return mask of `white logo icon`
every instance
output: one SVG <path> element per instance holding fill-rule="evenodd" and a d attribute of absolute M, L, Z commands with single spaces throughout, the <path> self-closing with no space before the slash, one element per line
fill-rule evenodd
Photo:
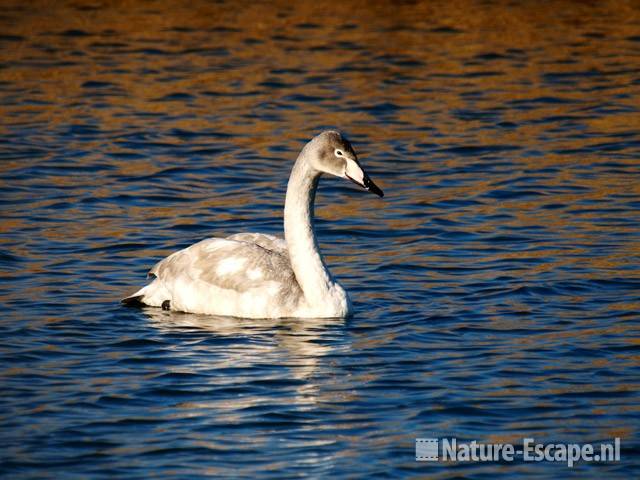
<path fill-rule="evenodd" d="M 415 453 L 416 461 L 438 461 L 438 439 L 425 439 L 417 438 L 415 446 Z"/>

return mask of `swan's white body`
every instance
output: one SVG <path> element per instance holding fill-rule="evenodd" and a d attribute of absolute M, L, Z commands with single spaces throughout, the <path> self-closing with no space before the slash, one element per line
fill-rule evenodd
<path fill-rule="evenodd" d="M 156 264 L 149 273 L 155 280 L 123 301 L 129 304 L 133 300 L 142 304 L 186 312 L 253 318 L 306 317 L 345 318 L 353 312 L 347 292 L 333 279 L 322 258 L 315 237 L 313 222 L 314 199 L 320 175 L 324 172 L 347 177 L 381 195 L 381 191 L 373 184 L 361 168 L 349 143 L 336 132 L 324 132 L 307 144 L 298 157 L 292 170 L 287 189 L 284 216 L 285 240 L 269 235 L 257 233 L 236 234 L 226 238 L 207 239 L 175 253 Z M 341 164 L 326 155 L 333 155 L 344 160 Z"/>

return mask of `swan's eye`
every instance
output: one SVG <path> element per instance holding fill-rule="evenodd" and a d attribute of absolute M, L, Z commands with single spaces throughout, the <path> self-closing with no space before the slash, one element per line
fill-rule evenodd
<path fill-rule="evenodd" d="M 338 157 L 342 157 L 343 156 L 343 152 L 339 149 L 336 149 L 335 151 L 335 155 Z"/>

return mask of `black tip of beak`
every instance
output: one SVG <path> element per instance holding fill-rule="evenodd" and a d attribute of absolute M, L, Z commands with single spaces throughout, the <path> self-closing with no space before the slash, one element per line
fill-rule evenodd
<path fill-rule="evenodd" d="M 384 194 L 382 190 L 365 174 L 363 179 L 364 183 L 364 187 L 366 190 L 371 192 L 377 195 L 381 198 L 385 195 Z"/>

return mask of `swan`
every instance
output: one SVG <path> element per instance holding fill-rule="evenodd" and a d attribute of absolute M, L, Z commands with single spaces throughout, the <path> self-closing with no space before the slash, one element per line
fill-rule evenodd
<path fill-rule="evenodd" d="M 155 265 L 148 274 L 152 282 L 121 301 L 127 305 L 144 305 L 182 312 L 250 318 L 281 318 L 285 317 L 346 318 L 352 314 L 352 306 L 347 292 L 330 274 L 319 250 L 314 231 L 314 200 L 320 177 L 324 173 L 347 179 L 382 198 L 383 191 L 376 186 L 363 169 L 350 142 L 338 131 L 321 132 L 304 146 L 293 166 L 288 183 L 284 211 L 284 239 L 261 233 L 238 233 L 225 238 L 209 238 L 172 254 Z"/>

